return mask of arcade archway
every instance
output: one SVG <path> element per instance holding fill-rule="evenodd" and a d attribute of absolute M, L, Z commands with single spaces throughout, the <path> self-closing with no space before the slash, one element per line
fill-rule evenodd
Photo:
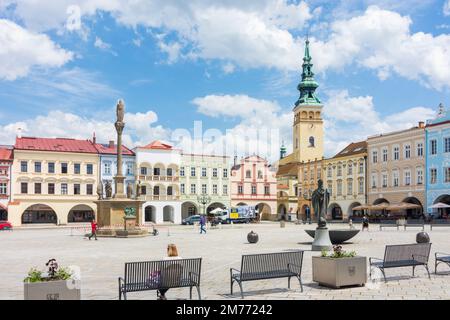
<path fill-rule="evenodd" d="M 22 215 L 22 224 L 46 223 L 50 223 L 57 224 L 57 215 L 55 211 L 49 206 L 44 204 L 36 204 L 27 208 Z"/>
<path fill-rule="evenodd" d="M 69 211 L 68 218 L 68 223 L 79 222 L 88 222 L 93 221 L 91 220 L 95 218 L 95 214 L 93 209 L 87 205 L 85 205 L 81 204 L 74 207 Z"/>

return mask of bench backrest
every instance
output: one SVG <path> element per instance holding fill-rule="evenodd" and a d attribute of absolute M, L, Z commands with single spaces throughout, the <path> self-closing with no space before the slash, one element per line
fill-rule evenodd
<path fill-rule="evenodd" d="M 196 282 L 197 285 L 200 285 L 201 264 L 201 258 L 196 258 L 192 259 L 180 259 L 155 261 L 133 262 L 125 263 L 125 273 L 124 280 L 126 284 L 133 286 L 133 290 L 143 290 L 146 288 L 173 288 L 181 286 L 186 283 L 186 279 L 191 279 Z M 197 275 L 191 275 L 192 272 Z"/>
<path fill-rule="evenodd" d="M 387 245 L 385 251 L 384 263 L 413 260 L 413 255 L 415 260 L 427 264 L 429 256 L 431 247 L 431 243 L 421 243 L 419 244 L 415 244 L 393 245 Z"/>
<path fill-rule="evenodd" d="M 411 225 L 415 224 L 416 225 L 422 225 L 426 222 L 422 219 L 409 219 L 405 221 L 407 222 L 406 223 Z"/>
<path fill-rule="evenodd" d="M 450 220 L 444 219 L 433 219 L 432 221 L 431 219 L 431 224 L 436 225 L 450 225 Z"/>
<path fill-rule="evenodd" d="M 244 255 L 242 256 L 241 271 L 241 279 L 243 280 L 261 277 L 265 275 L 269 276 L 275 272 L 284 272 L 289 270 L 288 265 L 296 265 L 289 268 L 300 275 L 302 266 L 303 254 L 302 250 L 287 252 L 271 253 Z"/>
<path fill-rule="evenodd" d="M 380 224 L 396 225 L 397 225 L 397 220 L 390 219 L 392 220 L 380 220 Z"/>

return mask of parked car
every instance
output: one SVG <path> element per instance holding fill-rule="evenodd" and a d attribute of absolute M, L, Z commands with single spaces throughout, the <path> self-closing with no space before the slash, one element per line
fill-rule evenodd
<path fill-rule="evenodd" d="M 199 223 L 200 221 L 200 215 L 192 215 L 194 216 L 190 216 L 182 220 L 182 225 L 193 225 L 195 223 Z"/>
<path fill-rule="evenodd" d="M 10 222 L 6 221 L 0 221 L 0 230 L 11 230 L 12 228 L 12 224 Z"/>

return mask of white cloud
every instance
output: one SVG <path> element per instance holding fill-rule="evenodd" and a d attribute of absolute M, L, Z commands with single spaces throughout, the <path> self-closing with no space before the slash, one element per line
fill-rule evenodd
<path fill-rule="evenodd" d="M 43 68 L 60 67 L 69 61 L 73 59 L 73 53 L 63 49 L 56 44 L 46 35 L 31 32 L 8 20 L 0 19 L 0 79 L 9 80 L 14 80 L 18 78 L 26 76 L 32 68 Z"/>
<path fill-rule="evenodd" d="M 235 65 L 231 63 L 226 63 L 226 64 L 222 66 L 222 69 L 225 74 L 230 74 L 234 72 L 235 70 Z"/>
<path fill-rule="evenodd" d="M 111 45 L 107 43 L 104 42 L 101 38 L 97 37 L 96 38 L 94 44 L 94 46 L 103 50 L 109 50 L 111 47 Z"/>
<path fill-rule="evenodd" d="M 450 0 L 446 0 L 443 7 L 443 14 L 446 16 L 450 16 Z"/>

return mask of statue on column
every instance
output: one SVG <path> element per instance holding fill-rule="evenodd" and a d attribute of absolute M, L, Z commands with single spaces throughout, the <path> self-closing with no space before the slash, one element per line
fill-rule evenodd
<path fill-rule="evenodd" d="M 112 185 L 110 181 L 107 181 L 105 187 L 106 194 L 106 198 L 109 199 L 112 197 Z"/>
<path fill-rule="evenodd" d="M 139 179 L 138 182 L 136 186 L 136 200 L 137 198 L 138 200 L 141 195 L 141 183 Z"/>
<path fill-rule="evenodd" d="M 101 181 L 98 183 L 97 190 L 98 200 L 102 200 L 103 198 L 103 184 Z"/>
<path fill-rule="evenodd" d="M 323 227 L 322 228 L 326 226 L 326 211 L 328 206 L 330 195 L 327 189 L 323 188 L 323 182 L 320 178 L 318 181 L 318 187 L 312 194 L 311 200 L 315 215 L 317 216 L 319 227 Z"/>
<path fill-rule="evenodd" d="M 132 185 L 133 184 L 129 183 L 127 185 L 127 198 L 130 199 L 132 198 L 133 188 L 132 189 Z"/>

